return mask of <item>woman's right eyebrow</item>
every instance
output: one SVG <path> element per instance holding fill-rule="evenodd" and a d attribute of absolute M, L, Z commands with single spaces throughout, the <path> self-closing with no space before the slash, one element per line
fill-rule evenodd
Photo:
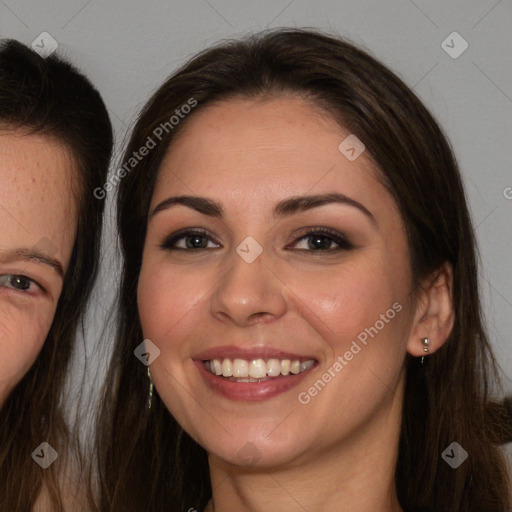
<path fill-rule="evenodd" d="M 62 279 L 64 275 L 63 267 L 60 261 L 52 257 L 50 257 L 39 252 L 24 248 L 19 248 L 3 252 L 0 251 L 0 263 L 11 263 L 17 261 L 32 261 L 46 265 L 54 269 Z"/>
<path fill-rule="evenodd" d="M 159 212 L 166 210 L 176 205 L 183 205 L 193 209 L 205 215 L 219 218 L 223 218 L 223 210 L 221 205 L 217 202 L 211 199 L 199 196 L 194 196 L 185 195 L 181 196 L 169 197 L 158 204 L 149 215 L 149 219 L 150 219 Z"/>
<path fill-rule="evenodd" d="M 282 200 L 274 207 L 273 214 L 274 217 L 281 217 L 329 204 L 337 203 L 354 207 L 360 210 L 370 220 L 374 227 L 378 227 L 377 221 L 371 212 L 363 205 L 357 201 L 343 194 L 336 192 L 317 194 L 318 195 L 293 196 Z M 193 209 L 205 215 L 218 218 L 223 218 L 223 209 L 220 203 L 211 199 L 199 196 L 182 195 L 170 197 L 160 202 L 149 214 L 149 219 L 161 211 L 167 210 L 176 205 L 183 205 Z"/>

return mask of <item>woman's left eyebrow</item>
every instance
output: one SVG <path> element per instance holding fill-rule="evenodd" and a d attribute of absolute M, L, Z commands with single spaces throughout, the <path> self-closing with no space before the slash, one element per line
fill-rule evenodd
<path fill-rule="evenodd" d="M 336 203 L 355 207 L 365 214 L 375 227 L 378 227 L 378 223 L 372 213 L 363 205 L 357 201 L 343 194 L 337 192 L 327 193 L 314 195 L 294 196 L 282 200 L 274 206 L 273 214 L 274 218 L 281 217 L 329 204 Z M 168 209 L 176 205 L 182 205 L 193 209 L 205 215 L 219 218 L 223 218 L 223 209 L 220 203 L 211 199 L 199 196 L 182 195 L 184 196 L 178 196 L 170 197 L 160 202 L 149 214 L 149 220 L 158 213 Z"/>
<path fill-rule="evenodd" d="M 274 209 L 274 217 L 280 217 L 322 206 L 328 204 L 334 204 L 332 203 L 342 204 L 354 207 L 358 209 L 365 214 L 375 227 L 378 227 L 378 223 L 372 213 L 361 203 L 343 194 L 335 192 L 321 194 L 301 196 L 294 196 L 283 200 L 278 203 Z"/>
<path fill-rule="evenodd" d="M 59 260 L 56 259 L 43 254 L 39 252 L 24 248 L 11 250 L 3 254 L 0 253 L 0 262 L 5 263 L 10 263 L 16 261 L 34 261 L 51 267 L 58 273 L 60 277 L 64 276 L 63 267 Z"/>

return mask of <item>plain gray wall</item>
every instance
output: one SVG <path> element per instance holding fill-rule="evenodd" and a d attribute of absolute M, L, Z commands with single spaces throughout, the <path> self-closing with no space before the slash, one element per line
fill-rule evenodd
<path fill-rule="evenodd" d="M 188 58 L 217 40 L 279 26 L 314 27 L 343 35 L 367 49 L 391 68 L 416 92 L 439 120 L 451 140 L 465 180 L 483 263 L 481 271 L 483 297 L 490 333 L 498 359 L 507 377 L 504 385 L 512 392 L 512 257 L 512 137 L 512 0 L 433 0 L 342 1 L 266 0 L 257 2 L 244 0 L 106 1 L 97 0 L 37 1 L 0 0 L 0 37 L 15 38 L 29 45 L 43 32 L 48 32 L 58 43 L 60 53 L 69 58 L 86 73 L 102 94 L 111 114 L 118 142 L 117 153 L 135 115 L 150 95 L 174 69 Z M 111 331 L 103 331 L 104 321 L 110 316 L 119 267 L 115 244 L 112 203 L 107 202 L 107 229 L 104 242 L 103 272 L 92 303 L 88 321 L 91 328 L 85 342 L 93 363 L 88 367 L 103 369 L 112 337 Z M 440 44 L 455 30 L 468 44 L 467 50 L 455 59 L 445 52 Z M 447 38 L 452 52 L 462 48 L 460 40 Z M 101 333 L 101 347 L 96 346 Z M 91 381 L 100 382 L 97 375 Z"/>

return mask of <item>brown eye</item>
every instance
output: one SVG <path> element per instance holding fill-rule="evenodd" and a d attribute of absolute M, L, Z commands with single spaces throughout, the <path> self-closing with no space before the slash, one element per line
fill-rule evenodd
<path fill-rule="evenodd" d="M 329 237 L 321 234 L 317 235 L 311 235 L 307 237 L 309 240 L 309 248 L 312 249 L 326 250 L 331 249 L 331 245 L 336 242 Z"/>
<path fill-rule="evenodd" d="M 313 252 L 332 252 L 344 250 L 349 250 L 355 247 L 349 242 L 345 236 L 333 230 L 326 228 L 314 228 L 296 239 L 293 245 L 296 246 L 300 242 L 306 240 L 307 242 L 307 247 L 298 248 L 297 250 Z M 337 245 L 339 247 L 332 247 L 333 244 Z"/>
<path fill-rule="evenodd" d="M 186 243 L 186 247 L 189 248 L 206 248 L 207 244 L 207 241 L 205 236 L 200 234 L 198 235 L 191 235 L 184 237 Z"/>
<path fill-rule="evenodd" d="M 2 286 L 20 291 L 29 291 L 33 285 L 38 285 L 34 281 L 26 276 L 22 275 L 0 275 L 0 286 Z"/>
<path fill-rule="evenodd" d="M 160 245 L 161 248 L 169 251 L 178 250 L 201 250 L 205 249 L 218 248 L 218 246 L 205 231 L 195 230 L 182 230 L 165 238 Z M 214 246 L 207 246 L 210 241 Z"/>

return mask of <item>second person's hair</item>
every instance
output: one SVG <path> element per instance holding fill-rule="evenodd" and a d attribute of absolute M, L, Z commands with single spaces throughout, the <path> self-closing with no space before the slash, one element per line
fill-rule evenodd
<path fill-rule="evenodd" d="M 108 113 L 99 93 L 85 76 L 55 53 L 45 59 L 18 41 L 0 40 L 0 132 L 17 132 L 23 136 L 38 134 L 59 141 L 70 153 L 74 168 L 70 169 L 72 185 L 69 192 L 77 202 L 78 219 L 77 234 L 52 325 L 41 351 L 34 364 L 10 394 L 0 412 L 0 511 L 30 511 L 43 485 L 47 488 L 55 512 L 63 511 L 58 482 L 63 478 L 57 471 L 65 466 L 69 437 L 69 431 L 62 408 L 62 394 L 75 339 L 98 269 L 104 202 L 99 202 L 93 195 L 94 189 L 104 184 L 107 176 L 113 143 L 113 133 Z M 44 470 L 32 461 L 31 452 L 43 441 L 48 442 L 59 454 L 60 460 Z"/>

